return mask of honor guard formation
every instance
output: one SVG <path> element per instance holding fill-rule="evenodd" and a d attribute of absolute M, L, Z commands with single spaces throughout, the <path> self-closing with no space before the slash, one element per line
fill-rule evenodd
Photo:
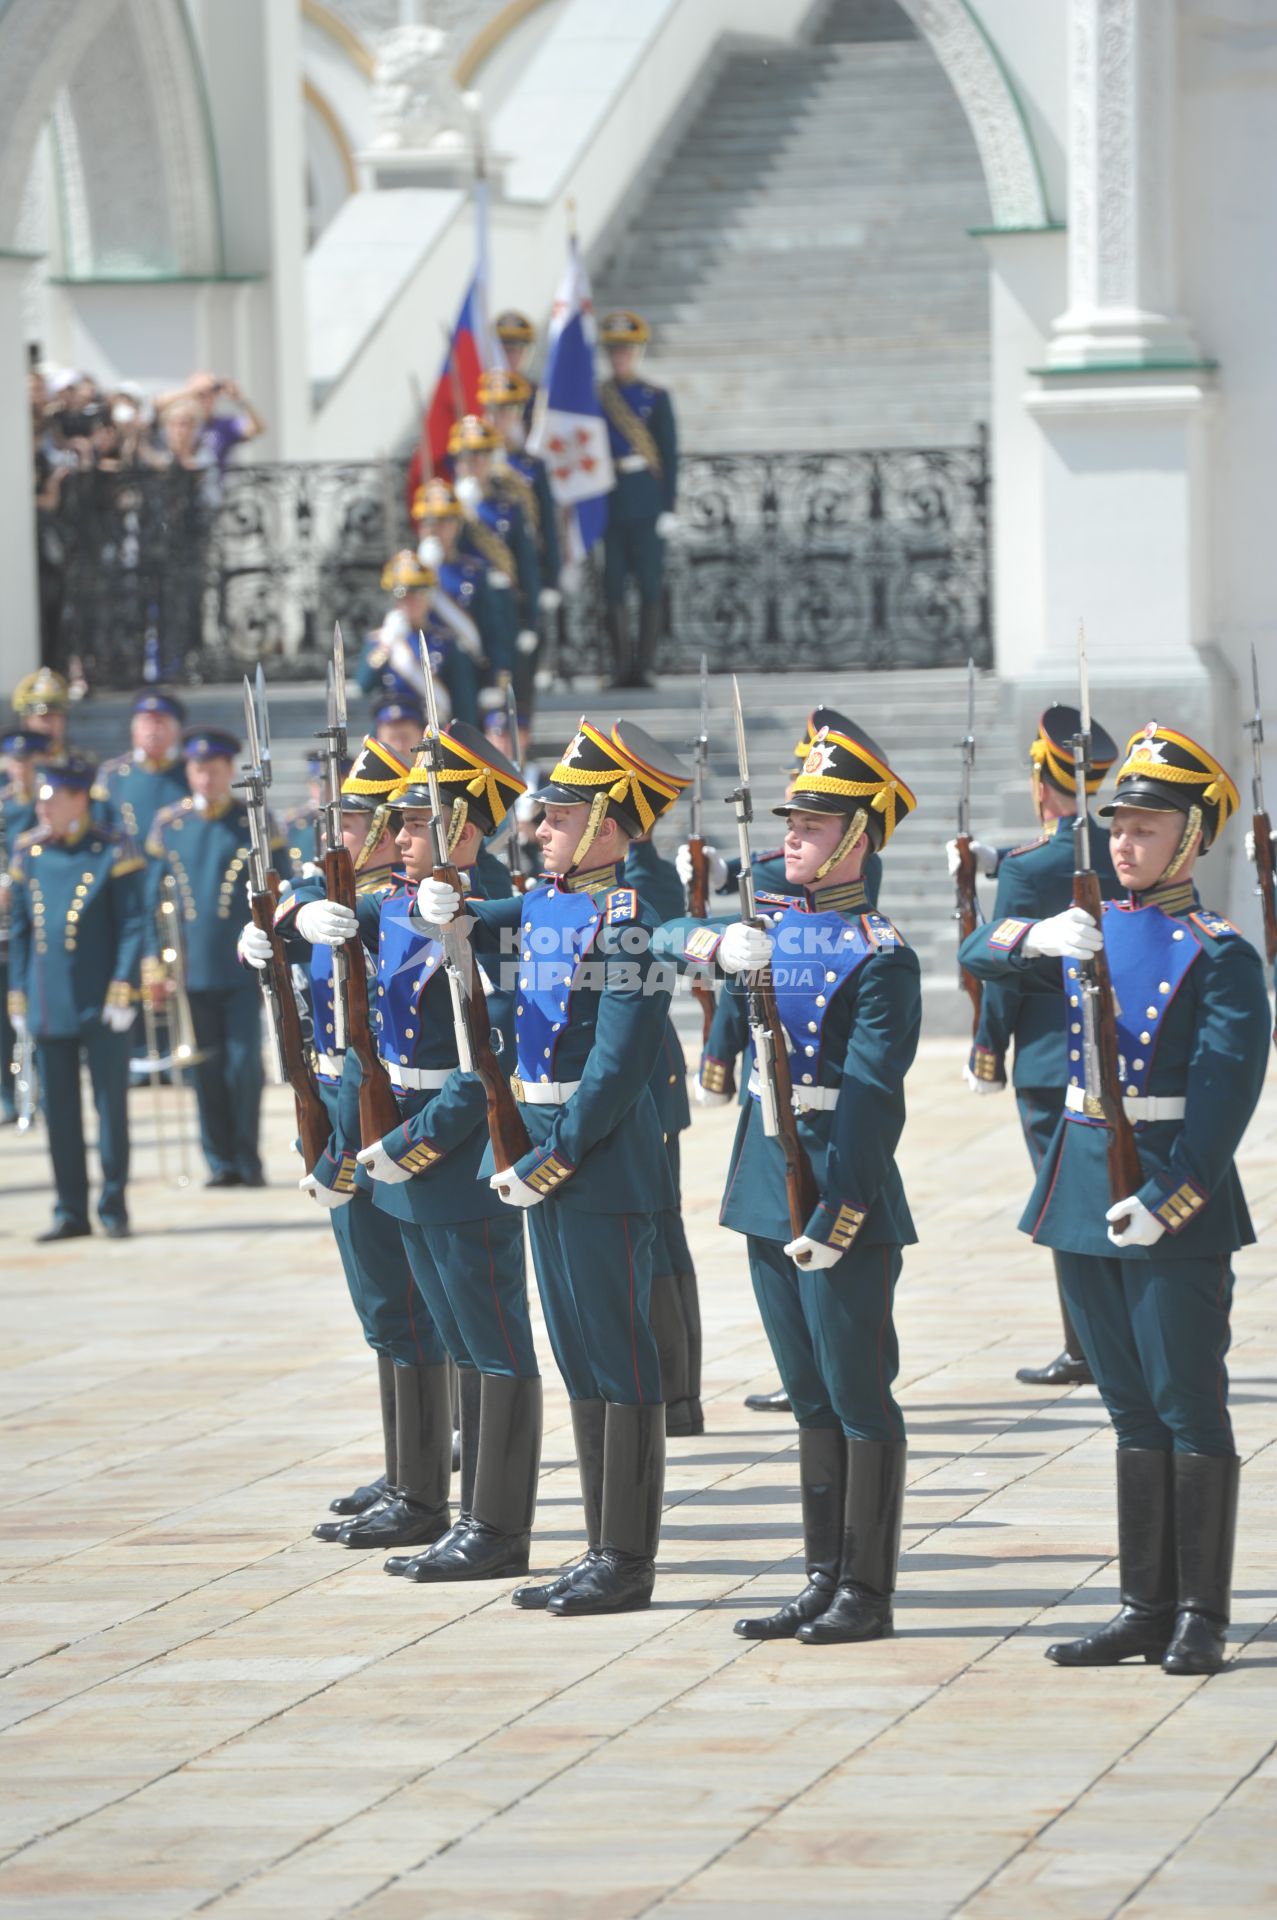
<path fill-rule="evenodd" d="M 309 759 L 310 805 L 277 827 L 268 806 L 273 754 L 264 678 L 244 683 L 244 735 L 188 724 L 178 697 L 150 687 L 133 704 L 130 751 L 96 768 L 66 740 L 67 687 L 46 669 L 21 684 L 5 739 L 5 1121 L 46 1125 L 56 1199 L 48 1240 L 91 1235 L 80 1069 L 87 1066 L 98 1125 L 98 1221 L 110 1237 L 128 1236 L 129 1077 L 191 1086 L 209 1187 L 259 1186 L 263 1046 L 294 1097 L 301 1199 L 326 1210 L 361 1332 L 375 1356 L 384 1457 L 312 1530 L 326 1546 L 386 1552 L 385 1571 L 406 1583 L 511 1580 L 515 1608 L 562 1618 L 646 1607 L 656 1584 L 667 1437 L 705 1434 L 697 1277 L 681 1215 L 680 1138 L 693 1120 L 673 996 L 693 993 L 702 1044 L 693 1105 L 739 1104 L 718 1221 L 738 1236 L 781 1385 L 749 1403 L 797 1420 L 805 1584 L 778 1611 L 734 1623 L 742 1638 L 842 1645 L 892 1634 L 908 1454 L 893 1303 L 919 1233 L 896 1162 L 923 1008 L 918 957 L 889 914 L 893 835 L 917 832 L 908 766 L 846 712 L 815 706 L 782 789 L 757 800 L 779 822 L 780 846 L 756 851 L 748 718 L 735 695 L 738 847 L 730 859 L 702 835 L 708 699 L 689 764 L 630 720 L 584 716 L 547 771 L 531 778 L 517 703 L 556 556 L 533 473 L 484 465 L 503 434 L 518 441 L 529 385 L 515 367 L 486 384 L 496 423 L 461 421 L 457 484 L 429 477 L 418 491 L 423 550 L 390 560 L 391 614 L 356 663 L 372 724 L 348 749 L 345 650 L 336 636 L 321 749 Z M 1171 1674 L 1213 1674 L 1224 1664 L 1240 1474 L 1227 1403 L 1233 1253 L 1255 1237 L 1233 1160 L 1262 1090 L 1271 1026 L 1265 961 L 1199 892 L 1199 872 L 1240 801 L 1214 753 L 1156 718 L 1119 747 L 1090 714 L 1083 649 L 1080 703 L 1046 709 L 1026 755 L 1037 838 L 999 849 L 973 835 L 966 796 L 947 854 L 963 925 L 958 958 L 975 1014 L 965 1085 L 983 1099 L 1013 1088 L 1031 1165 L 1021 1230 L 1052 1252 L 1064 1333 L 1059 1357 L 1018 1377 L 1050 1388 L 1094 1381 L 1114 1426 L 1121 1611 L 1099 1631 L 1046 1648 L 1060 1666 L 1158 1662 Z M 637 642 L 609 601 L 620 684 L 646 674 L 673 425 L 629 378 L 641 322 L 614 315 L 614 430 L 654 449 L 607 564 L 641 583 Z M 567 1390 L 587 1530 L 583 1558 L 535 1578 L 543 1384 L 529 1309 L 528 1255 L 553 1359 Z M 1248 838 L 1276 951 L 1272 836 L 1259 785 L 1257 700 L 1253 830 Z M 668 860 L 652 836 L 687 801 L 691 822 Z M 504 672 L 500 705 L 484 700 L 481 667 Z"/>

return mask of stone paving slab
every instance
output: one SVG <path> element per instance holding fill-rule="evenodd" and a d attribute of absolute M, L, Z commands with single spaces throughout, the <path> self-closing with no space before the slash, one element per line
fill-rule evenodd
<path fill-rule="evenodd" d="M 1013 1106 L 964 1095 L 954 1042 L 930 1042 L 914 1071 L 903 1164 L 922 1243 L 907 1253 L 898 1316 L 911 1447 L 896 1639 L 856 1650 L 742 1643 L 729 1630 L 737 1614 L 787 1598 L 799 1582 L 795 1426 L 743 1410 L 743 1393 L 775 1384 L 737 1241 L 715 1225 L 733 1114 L 698 1112 L 683 1164 L 706 1322 L 706 1436 L 671 1442 L 659 1587 L 648 1613 L 577 1623 L 515 1613 L 505 1583 L 429 1591 L 386 1580 L 379 1561 L 308 1538 L 330 1495 L 376 1470 L 374 1375 L 351 1315 L 326 1221 L 295 1194 L 287 1096 L 268 1093 L 269 1189 L 216 1194 L 174 1184 L 177 1099 L 164 1095 L 167 1178 L 161 1179 L 150 1098 L 136 1099 L 135 1240 L 32 1247 L 49 1209 L 44 1140 L 0 1133 L 0 1625 L 0 1910 L 7 1920 L 268 1920 L 493 1915 L 574 1920 L 667 1913 L 689 1920 L 785 1915 L 809 1906 L 961 1920 L 1192 1920 L 1277 1911 L 1277 1624 L 1277 1087 L 1270 1086 L 1241 1163 L 1261 1243 L 1239 1257 L 1232 1366 L 1244 1474 L 1232 1666 L 1212 1682 L 1173 1682 L 1156 1669 L 1061 1673 L 1042 1663 L 1044 1645 L 1105 1618 L 1116 1601 L 1111 1443 L 1095 1392 L 1039 1393 L 1015 1385 L 1014 1366 L 1056 1350 L 1050 1265 L 1013 1227 L 1029 1182 Z M 538 1319 L 548 1398 L 535 1564 L 548 1569 L 575 1554 L 583 1531 L 567 1411 Z"/>

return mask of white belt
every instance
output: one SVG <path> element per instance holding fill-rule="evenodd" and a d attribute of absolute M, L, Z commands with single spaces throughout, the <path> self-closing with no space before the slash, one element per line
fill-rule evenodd
<path fill-rule="evenodd" d="M 529 1104 L 547 1105 L 564 1103 L 574 1095 L 582 1082 L 578 1080 L 567 1082 L 525 1081 L 516 1074 L 511 1077 L 511 1088 L 517 1101 Z"/>
<path fill-rule="evenodd" d="M 318 1074 L 337 1080 L 342 1079 L 343 1067 L 343 1056 L 319 1052 L 316 1055 L 316 1070 Z"/>
<path fill-rule="evenodd" d="M 792 1088 L 792 1103 L 794 1111 L 799 1114 L 812 1111 L 831 1111 L 836 1108 L 840 1089 L 836 1087 L 812 1086 Z M 753 1097 L 761 1097 L 761 1087 L 757 1074 L 751 1074 L 748 1090 Z"/>
<path fill-rule="evenodd" d="M 1130 1121 L 1169 1121 L 1183 1119 L 1186 1109 L 1186 1099 L 1182 1096 L 1170 1096 L 1154 1097 L 1129 1095 L 1121 1101 L 1123 1109 Z M 1066 1090 L 1065 1105 L 1070 1111 L 1085 1112 L 1086 1095 L 1082 1087 L 1071 1086 Z"/>
<path fill-rule="evenodd" d="M 649 470 L 647 460 L 640 454 L 633 453 L 622 457 L 615 463 L 620 472 L 631 473 L 645 472 Z"/>
<path fill-rule="evenodd" d="M 409 1068 L 382 1058 L 387 1074 L 393 1086 L 401 1090 L 439 1090 L 451 1076 L 452 1068 L 431 1069 L 417 1069 Z"/>

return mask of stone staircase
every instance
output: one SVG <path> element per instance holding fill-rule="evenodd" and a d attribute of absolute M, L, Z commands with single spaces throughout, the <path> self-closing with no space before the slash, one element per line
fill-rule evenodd
<path fill-rule="evenodd" d="M 933 54 L 892 0 L 839 0 L 807 46 L 734 49 L 623 234 L 594 271 L 595 306 L 637 306 L 654 324 L 650 372 L 675 392 L 682 443 L 701 452 L 956 444 L 969 440 L 976 422 L 989 416 L 988 300 L 985 260 L 966 230 L 989 219 L 986 188 L 969 126 Z"/>
<path fill-rule="evenodd" d="M 852 714 L 881 745 L 918 798 L 918 811 L 899 828 L 887 850 L 881 903 L 920 955 L 924 975 L 925 1029 L 929 1034 L 960 1033 L 970 1017 L 956 986 L 953 892 L 945 867 L 942 843 L 954 833 L 961 760 L 956 747 L 966 727 L 966 672 L 930 671 L 827 675 L 818 688 L 822 699 Z M 668 680 L 652 693 L 606 694 L 588 686 L 543 695 L 532 754 L 545 767 L 566 743 L 581 712 L 605 725 L 622 713 L 687 759 L 699 720 L 695 679 Z M 779 800 L 812 700 L 812 686 L 802 678 L 754 673 L 739 676 L 748 729 L 756 815 L 754 845 L 761 851 L 778 846 L 782 830 L 768 809 Z M 1031 829 L 1023 746 L 1008 733 L 996 677 L 978 675 L 976 706 L 977 759 L 973 787 L 973 819 L 977 830 L 1006 844 L 1029 836 Z M 318 685 L 280 685 L 269 693 L 276 773 L 271 799 L 278 813 L 302 802 L 305 792 L 304 757 L 316 730 L 324 724 L 324 697 Z M 738 845 L 730 795 L 736 783 L 730 678 L 716 675 L 710 681 L 710 775 L 706 788 L 705 836 L 730 856 Z M 77 746 L 102 757 L 120 751 L 127 736 L 128 696 L 101 695 L 73 710 L 72 733 Z M 220 725 L 242 733 L 239 691 L 228 686 L 190 690 L 185 694 L 192 724 Z M 689 828 L 685 802 L 658 834 L 658 844 L 670 856 Z M 365 702 L 352 687 L 350 705 L 352 738 L 365 718 Z M 717 905 L 730 914 L 734 901 L 726 896 Z"/>

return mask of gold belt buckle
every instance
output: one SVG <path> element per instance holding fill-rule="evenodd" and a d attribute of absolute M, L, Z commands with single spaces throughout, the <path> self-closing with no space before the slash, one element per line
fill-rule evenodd
<path fill-rule="evenodd" d="M 520 1103 L 525 1102 L 524 1084 L 520 1076 L 516 1073 L 511 1075 L 510 1082 L 511 1091 L 515 1100 Z"/>

